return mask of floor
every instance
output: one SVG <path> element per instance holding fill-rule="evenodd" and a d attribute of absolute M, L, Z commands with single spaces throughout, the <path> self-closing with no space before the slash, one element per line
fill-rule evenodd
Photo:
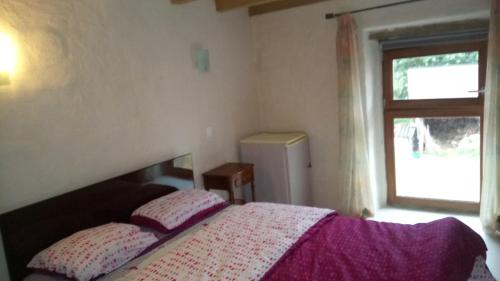
<path fill-rule="evenodd" d="M 479 233 L 484 240 L 488 248 L 487 257 L 487 264 L 494 277 L 500 281 L 500 237 L 493 237 L 486 234 L 483 230 L 480 223 L 478 215 L 459 214 L 445 213 L 415 210 L 402 209 L 398 208 L 387 207 L 377 211 L 373 219 L 379 221 L 412 224 L 426 222 L 450 216 L 457 218 L 478 233 Z"/>

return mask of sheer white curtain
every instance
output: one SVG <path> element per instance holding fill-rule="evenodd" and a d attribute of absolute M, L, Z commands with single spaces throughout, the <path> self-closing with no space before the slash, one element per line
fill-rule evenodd
<path fill-rule="evenodd" d="M 483 169 L 483 183 L 481 199 L 480 217 L 482 223 L 486 230 L 490 232 L 500 231 L 500 224 L 497 220 L 500 213 L 500 208 L 499 204 L 500 198 L 500 155 L 500 88 L 500 36 L 498 28 L 500 23 L 500 15 L 498 10 L 500 6 L 500 0 L 492 0 L 492 4 L 490 22 L 490 29 L 486 88 L 484 114 L 483 149 L 484 168 Z"/>
<path fill-rule="evenodd" d="M 364 120 L 364 116 L 361 93 L 360 62 L 357 33 L 357 28 L 351 14 L 341 16 L 338 20 L 337 43 L 337 66 L 339 105 L 340 133 L 340 154 L 339 185 L 343 192 L 343 197 L 346 204 L 343 209 L 346 213 L 356 216 L 369 216 L 373 210 L 373 207 L 371 191 L 369 183 L 367 142 L 365 133 Z"/>

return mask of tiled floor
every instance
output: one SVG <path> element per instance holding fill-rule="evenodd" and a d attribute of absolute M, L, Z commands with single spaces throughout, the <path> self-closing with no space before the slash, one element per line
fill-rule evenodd
<path fill-rule="evenodd" d="M 500 237 L 495 237 L 485 234 L 481 226 L 478 215 L 472 215 L 458 214 L 411 210 L 387 207 L 377 211 L 373 220 L 399 223 L 412 224 L 426 222 L 450 216 L 452 216 L 460 220 L 482 236 L 488 248 L 487 257 L 487 264 L 494 277 L 500 281 Z"/>

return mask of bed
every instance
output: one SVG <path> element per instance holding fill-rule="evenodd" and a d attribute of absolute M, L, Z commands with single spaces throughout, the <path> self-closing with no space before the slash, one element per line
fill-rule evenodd
<path fill-rule="evenodd" d="M 480 236 L 456 219 L 448 218 L 424 224 L 408 225 L 375 222 L 342 216 L 332 210 L 317 208 L 256 202 L 240 206 L 229 206 L 205 215 L 193 225 L 159 237 L 159 242 L 116 270 L 99 278 L 106 281 L 159 280 L 432 280 L 494 280 L 485 265 L 486 247 Z M 33 273 L 25 267 L 32 257 L 55 242 L 77 231 L 110 222 L 128 222 L 130 215 L 134 210 L 152 200 L 174 194 L 178 188 L 167 185 L 155 178 L 173 175 L 166 171 L 173 166 L 170 160 L 128 174 L 4 214 L 0 218 L 0 223 L 11 280 L 41 281 L 68 280 L 63 277 L 50 274 Z M 186 180 L 190 175 L 184 169 L 176 171 L 175 175 Z"/>

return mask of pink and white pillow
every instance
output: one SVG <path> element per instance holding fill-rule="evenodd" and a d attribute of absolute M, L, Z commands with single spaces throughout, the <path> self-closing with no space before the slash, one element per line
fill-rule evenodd
<path fill-rule="evenodd" d="M 214 212 L 224 206 L 225 202 L 220 196 L 214 193 L 199 189 L 191 189 L 187 190 L 180 190 L 154 200 L 140 207 L 133 212 L 131 218 L 131 222 L 137 224 L 151 227 L 163 232 L 168 232 L 181 227 L 187 223 L 194 224 L 198 218 L 200 219 L 205 215 L 211 212 Z"/>
<path fill-rule="evenodd" d="M 104 225 L 80 231 L 57 242 L 48 248 L 37 254 L 30 262 L 27 267 L 37 271 L 54 273 L 63 275 L 67 277 L 81 281 L 85 281 L 93 279 L 101 275 L 111 272 L 127 262 L 137 256 L 149 246 L 158 241 L 153 233 L 141 232 L 139 227 L 133 225 L 118 223 L 109 223 Z"/>

